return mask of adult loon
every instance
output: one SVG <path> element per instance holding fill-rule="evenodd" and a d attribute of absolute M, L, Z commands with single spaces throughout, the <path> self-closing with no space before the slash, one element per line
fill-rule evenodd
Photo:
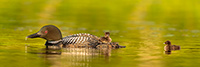
<path fill-rule="evenodd" d="M 55 26 L 53 25 L 45 25 L 47 26 L 43 26 L 37 33 L 32 34 L 26 37 L 29 38 L 42 38 L 46 40 L 46 41 L 45 45 L 48 50 L 49 45 L 50 46 L 58 46 L 59 48 L 66 47 L 91 47 L 96 48 L 96 46 L 102 43 L 102 42 L 99 37 L 96 36 L 91 34 L 83 33 L 70 35 L 63 38 L 62 37 L 61 31 Z M 114 43 L 110 44 L 110 45 L 114 45 L 116 46 L 119 44 L 112 44 Z M 125 47 L 123 46 L 118 46 L 117 48 L 121 47 Z M 111 42 L 110 40 L 109 42 Z"/>

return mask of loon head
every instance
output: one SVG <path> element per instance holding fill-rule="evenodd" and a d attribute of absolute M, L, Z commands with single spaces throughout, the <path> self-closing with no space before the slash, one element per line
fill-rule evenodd
<path fill-rule="evenodd" d="M 29 38 L 42 38 L 47 40 L 48 41 L 54 41 L 62 39 L 62 35 L 61 32 L 56 26 L 52 25 L 45 25 L 47 26 L 43 26 L 37 33 L 32 34 L 26 37 Z"/>

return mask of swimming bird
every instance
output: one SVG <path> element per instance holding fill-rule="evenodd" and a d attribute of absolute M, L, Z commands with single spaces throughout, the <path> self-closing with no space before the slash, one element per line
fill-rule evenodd
<path fill-rule="evenodd" d="M 97 45 L 96 48 L 126 48 L 126 46 L 122 46 L 117 43 L 119 42 L 112 42 L 110 43 L 105 43 Z"/>
<path fill-rule="evenodd" d="M 180 50 L 180 46 L 176 45 L 171 45 L 171 42 L 169 41 L 167 41 L 163 44 L 167 44 L 166 45 L 164 48 L 165 51 L 171 52 L 173 50 Z"/>
<path fill-rule="evenodd" d="M 53 25 L 45 25 L 47 26 L 43 26 L 37 33 L 32 34 L 26 37 L 29 38 L 42 38 L 46 40 L 46 41 L 45 45 L 48 50 L 49 45 L 50 46 L 56 46 L 60 48 L 63 47 L 67 47 L 72 44 L 73 45 L 78 44 L 80 46 L 86 46 L 95 47 L 99 42 L 99 38 L 96 36 L 91 34 L 83 33 L 70 35 L 63 38 L 62 37 L 61 31 L 55 26 Z"/>
<path fill-rule="evenodd" d="M 109 32 L 105 32 L 105 36 L 101 37 L 99 40 L 100 42 L 105 43 L 111 43 L 112 39 L 110 37 L 110 33 Z"/>

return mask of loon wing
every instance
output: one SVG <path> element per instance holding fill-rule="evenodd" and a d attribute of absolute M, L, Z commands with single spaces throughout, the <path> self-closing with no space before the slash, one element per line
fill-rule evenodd
<path fill-rule="evenodd" d="M 96 45 L 94 44 L 98 43 L 99 39 L 100 38 L 96 36 L 91 34 L 83 33 L 78 33 L 80 34 L 75 34 L 67 36 L 62 39 L 63 41 L 63 45 L 73 44 L 74 45 L 86 44 L 89 45 Z"/>

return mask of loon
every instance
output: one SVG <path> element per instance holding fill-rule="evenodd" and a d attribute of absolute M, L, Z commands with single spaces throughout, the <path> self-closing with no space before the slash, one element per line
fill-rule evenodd
<path fill-rule="evenodd" d="M 90 47 L 97 48 L 95 47 L 101 43 L 103 42 L 99 39 L 102 39 L 94 35 L 85 33 L 82 33 L 70 35 L 63 38 L 62 37 L 61 31 L 55 26 L 53 25 L 47 25 L 45 26 L 44 26 L 36 33 L 30 35 L 25 38 L 42 38 L 46 40 L 45 47 L 46 45 L 46 49 L 48 49 L 50 45 L 51 46 L 57 46 L 58 48 L 67 47 Z M 111 44 L 110 42 L 110 45 L 117 45 L 113 43 Z M 120 47 L 122 46 L 118 46 L 116 47 Z M 111 42 L 111 41 L 112 40 L 108 41 Z M 107 37 L 107 32 L 106 35 Z M 122 47 L 124 47 L 123 45 Z"/>
<path fill-rule="evenodd" d="M 171 52 L 173 50 L 180 50 L 180 46 L 176 45 L 171 45 L 171 42 L 169 41 L 167 41 L 163 44 L 167 44 L 166 45 L 164 48 L 165 51 Z"/>

